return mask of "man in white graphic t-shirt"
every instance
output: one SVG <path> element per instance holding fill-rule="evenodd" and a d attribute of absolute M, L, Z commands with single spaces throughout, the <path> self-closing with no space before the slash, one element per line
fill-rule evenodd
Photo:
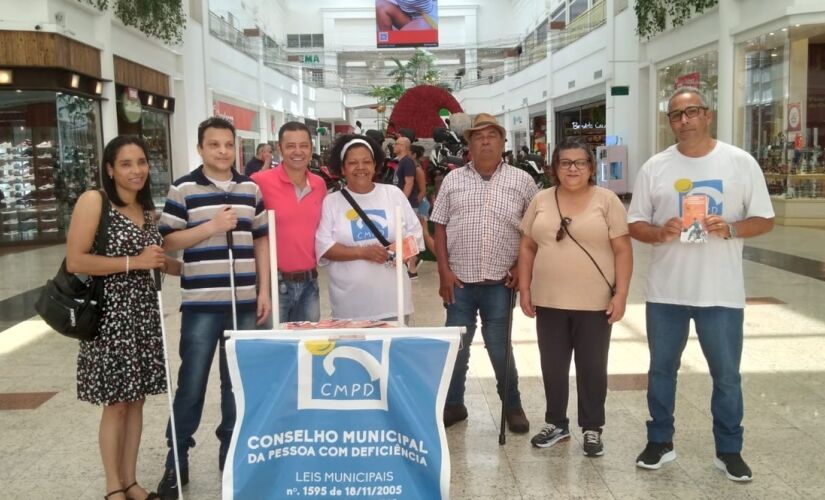
<path fill-rule="evenodd" d="M 712 114 L 703 95 L 696 88 L 684 87 L 677 90 L 669 100 L 668 117 L 678 143 L 653 156 L 643 166 L 636 181 L 628 216 L 630 233 L 633 238 L 653 245 L 646 292 L 646 320 L 650 359 L 647 400 L 651 419 L 647 423 L 647 446 L 637 459 L 637 467 L 655 469 L 676 458 L 673 446 L 676 378 L 692 319 L 713 380 L 711 404 L 716 457 L 713 463 L 733 481 L 750 481 L 753 473 L 741 457 L 743 407 L 740 370 L 743 336 L 743 313 L 745 302 L 743 271 L 743 239 L 763 234 L 772 229 L 774 213 L 762 172 L 756 161 L 745 151 L 714 139 L 709 132 Z M 682 243 L 684 197 L 703 194 L 707 199 L 707 212 L 704 224 L 708 233 L 706 243 Z"/>

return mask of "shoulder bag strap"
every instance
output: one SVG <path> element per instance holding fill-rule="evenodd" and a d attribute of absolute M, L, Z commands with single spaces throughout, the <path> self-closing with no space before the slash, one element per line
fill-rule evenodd
<path fill-rule="evenodd" d="M 110 211 L 111 204 L 104 190 L 99 190 L 102 200 L 102 207 L 95 243 L 96 254 L 105 255 L 105 247 L 107 240 L 110 217 L 109 211 Z"/>
<path fill-rule="evenodd" d="M 594 265 L 608 286 L 611 292 L 611 296 L 615 296 L 615 285 L 611 284 L 596 261 L 588 251 L 573 237 L 568 228 L 568 224 L 561 223 L 562 228 L 574 243 L 584 252 Z M 555 199 L 560 220 L 562 222 L 564 218 L 561 212 L 558 197 L 558 187 L 556 187 L 554 191 Z"/>
<path fill-rule="evenodd" d="M 376 227 L 369 217 L 364 212 L 354 199 L 346 188 L 341 189 L 342 196 L 343 195 L 365 224 L 384 247 L 389 247 L 390 243 Z"/>

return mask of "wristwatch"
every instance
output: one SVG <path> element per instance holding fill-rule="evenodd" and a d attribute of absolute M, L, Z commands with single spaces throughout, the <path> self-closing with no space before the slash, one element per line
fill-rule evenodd
<path fill-rule="evenodd" d="M 737 237 L 737 233 L 734 225 L 728 222 L 727 226 L 729 231 L 729 236 L 724 238 L 725 239 L 733 239 Z"/>

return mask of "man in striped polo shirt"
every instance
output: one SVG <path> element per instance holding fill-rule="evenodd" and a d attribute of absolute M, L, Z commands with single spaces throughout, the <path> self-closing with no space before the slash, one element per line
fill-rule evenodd
<path fill-rule="evenodd" d="M 182 485 L 188 484 L 188 449 L 196 445 L 193 436 L 200 422 L 210 368 L 215 351 L 219 347 L 222 419 L 215 432 L 219 440 L 219 469 L 223 469 L 235 421 L 236 412 L 224 346 L 223 332 L 233 328 L 228 246 L 232 237 L 238 329 L 249 330 L 265 321 L 271 312 L 266 214 L 259 188 L 250 178 L 239 174 L 233 167 L 235 156 L 235 128 L 226 119 L 212 117 L 199 124 L 197 148 L 204 164 L 171 184 L 159 225 L 166 251 L 183 249 L 180 356 L 181 362 L 173 406 L 180 463 Z M 168 451 L 165 474 L 157 487 L 161 498 L 177 498 L 178 494 L 170 427 L 166 428 Z"/>

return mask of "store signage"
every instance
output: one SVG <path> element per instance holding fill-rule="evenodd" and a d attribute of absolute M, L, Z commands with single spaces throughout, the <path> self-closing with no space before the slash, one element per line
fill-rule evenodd
<path fill-rule="evenodd" d="M 141 120 L 142 112 L 142 105 L 139 96 L 138 89 L 127 87 L 124 91 L 121 97 L 121 108 L 124 119 L 129 123 L 136 123 Z"/>
<path fill-rule="evenodd" d="M 629 86 L 612 86 L 611 89 L 611 96 L 628 96 L 629 94 Z"/>
<path fill-rule="evenodd" d="M 231 122 L 239 130 L 253 131 L 255 128 L 256 111 L 231 104 L 221 101 L 214 101 L 213 106 L 213 115 L 219 117 L 224 118 Z"/>
<path fill-rule="evenodd" d="M 801 131 L 801 108 L 800 103 L 789 103 L 788 107 L 787 130 L 790 132 L 794 132 Z"/>
<path fill-rule="evenodd" d="M 676 78 L 674 85 L 674 90 L 683 87 L 693 87 L 698 89 L 700 85 L 700 72 L 694 72 L 688 74 L 682 75 Z"/>
<path fill-rule="evenodd" d="M 572 127 L 574 130 L 593 129 L 605 129 L 605 124 L 600 123 L 596 122 L 595 123 L 591 122 L 580 123 L 578 122 L 572 122 Z"/>

